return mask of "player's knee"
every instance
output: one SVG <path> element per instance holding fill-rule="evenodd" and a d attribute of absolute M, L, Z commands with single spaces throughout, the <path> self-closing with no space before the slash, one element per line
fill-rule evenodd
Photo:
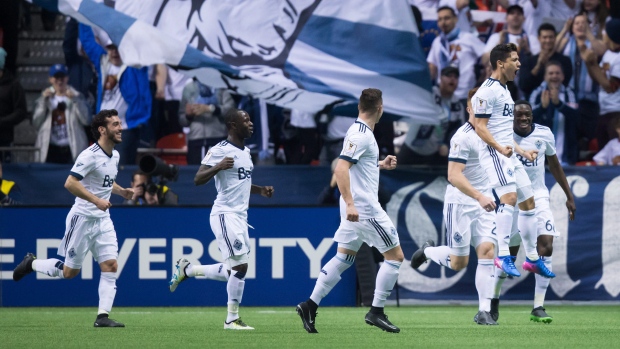
<path fill-rule="evenodd" d="M 451 255 L 450 258 L 450 267 L 455 271 L 459 271 L 465 268 L 468 264 L 469 260 L 469 256 L 455 256 Z"/>
<path fill-rule="evenodd" d="M 478 259 L 493 259 L 494 257 L 495 244 L 488 242 L 484 242 L 479 245 L 476 250 L 477 255 Z"/>
<path fill-rule="evenodd" d="M 109 272 L 116 273 L 118 268 L 118 264 L 116 260 L 109 260 L 101 263 L 100 262 L 100 267 L 102 272 Z"/>
<path fill-rule="evenodd" d="M 527 211 L 535 209 L 535 201 L 533 196 L 532 196 L 519 204 L 519 209 L 523 211 Z"/>
<path fill-rule="evenodd" d="M 501 196 L 500 201 L 502 203 L 507 204 L 511 206 L 515 206 L 517 201 L 517 194 L 514 192 L 509 192 L 511 193 L 507 193 Z"/>
<path fill-rule="evenodd" d="M 245 277 L 246 272 L 247 274 L 248 265 L 246 262 L 245 264 L 241 264 L 234 267 L 231 269 L 235 271 L 235 275 L 241 276 L 241 278 Z"/>
<path fill-rule="evenodd" d="M 539 240 L 537 244 L 538 252 L 540 256 L 542 256 L 547 257 L 552 256 L 553 250 L 553 245 L 551 241 L 545 240 Z"/>

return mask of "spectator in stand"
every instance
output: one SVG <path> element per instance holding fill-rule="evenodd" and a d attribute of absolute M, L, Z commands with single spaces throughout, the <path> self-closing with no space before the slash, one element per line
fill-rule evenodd
<path fill-rule="evenodd" d="M 580 12 L 585 13 L 589 21 L 591 31 L 594 37 L 602 41 L 603 35 L 603 29 L 606 23 L 610 18 L 606 0 L 583 0 L 580 7 Z"/>
<path fill-rule="evenodd" d="M 84 127 L 91 124 L 91 117 L 85 100 L 80 92 L 67 84 L 69 80 L 67 67 L 61 64 L 56 64 L 50 68 L 49 79 L 51 86 L 43 90 L 41 95 L 36 102 L 32 123 L 38 132 L 35 146 L 40 148 L 38 162 L 65 164 L 74 163 L 80 153 L 90 145 Z"/>
<path fill-rule="evenodd" d="M 578 153 L 577 130 L 579 123 L 579 114 L 574 93 L 571 88 L 563 85 L 564 79 L 561 64 L 555 61 L 549 61 L 545 67 L 545 81 L 530 95 L 530 103 L 532 106 L 534 122 L 550 128 L 555 136 L 556 143 L 555 145 L 558 159 L 564 164 L 575 164 L 578 160 Z"/>
<path fill-rule="evenodd" d="M 459 70 L 453 67 L 445 67 L 441 73 L 441 79 L 440 86 L 433 86 L 433 93 L 436 104 L 440 106 L 444 112 L 438 115 L 438 125 L 426 125 L 411 123 L 404 142 L 398 155 L 398 160 L 401 165 L 405 164 L 422 165 L 446 165 L 449 148 L 449 143 L 450 139 L 454 133 L 465 121 L 465 110 L 459 100 L 454 94 L 459 78 Z"/>
<path fill-rule="evenodd" d="M 599 165 L 620 165 L 620 117 L 615 122 L 615 130 L 618 136 L 618 137 L 611 140 L 604 146 L 602 150 L 597 153 L 592 159 Z"/>
<path fill-rule="evenodd" d="M 518 5 L 513 5 L 508 7 L 506 13 L 506 24 L 504 28 L 501 32 L 492 34 L 486 42 L 485 51 L 482 60 L 484 65 L 488 64 L 491 50 L 497 45 L 501 43 L 513 43 L 517 45 L 519 52 L 518 52 L 520 60 L 522 60 L 532 54 L 529 43 L 528 36 L 523 27 L 524 19 L 524 11 L 522 7 Z"/>
<path fill-rule="evenodd" d="M 450 7 L 445 6 L 439 8 L 437 12 L 438 16 L 438 25 L 441 31 L 440 36 L 435 38 L 431 46 L 427 59 L 432 79 L 440 83 L 440 71 L 449 66 L 456 67 L 460 72 L 459 84 L 455 92 L 456 97 L 459 99 L 465 108 L 468 91 L 474 86 L 476 81 L 475 70 L 476 63 L 480 57 L 484 52 L 484 44 L 475 36 L 468 32 L 464 32 L 456 27 L 457 18 L 454 10 Z"/>
<path fill-rule="evenodd" d="M 538 40 L 540 43 L 540 53 L 521 60 L 522 65 L 519 71 L 519 88 L 528 99 L 530 95 L 544 80 L 546 62 L 555 61 L 561 63 L 563 74 L 565 78 L 564 84 L 567 85 L 572 76 L 572 68 L 570 59 L 555 51 L 555 47 L 556 31 L 554 26 L 548 23 L 543 23 L 538 29 Z"/>
<path fill-rule="evenodd" d="M 157 123 L 158 127 L 155 131 L 155 137 L 158 139 L 170 134 L 179 133 L 183 132 L 179 119 L 180 102 L 185 85 L 189 82 L 190 78 L 183 74 L 178 72 L 164 64 L 159 64 L 154 66 L 155 72 L 156 89 L 155 96 L 157 109 L 154 112 L 154 117 L 157 117 Z"/>
<path fill-rule="evenodd" d="M 592 48 L 595 52 L 599 51 L 599 56 L 606 52 L 606 47 L 603 42 L 594 38 L 589 28 L 587 16 L 581 14 L 567 21 L 562 31 L 557 37 L 559 42 L 556 51 L 562 53 L 571 60 L 573 75 L 569 82 L 568 86 L 574 91 L 579 106 L 580 118 L 580 124 L 578 127 L 578 138 L 582 144 L 581 147 L 587 149 L 590 140 L 595 137 L 599 110 L 598 96 L 599 86 L 589 75 L 581 57 L 582 53 L 581 50 L 587 48 Z M 603 47 L 594 48 L 600 43 Z"/>
<path fill-rule="evenodd" d="M 574 16 L 579 12 L 579 3 L 583 0 L 543 0 L 545 1 L 549 1 L 551 5 L 551 14 L 550 12 L 551 17 L 559 19 L 565 21 Z"/>
<path fill-rule="evenodd" d="M 5 61 L 7 53 L 4 49 L 0 47 L 0 147 L 11 147 L 14 137 L 14 127 L 27 117 L 27 110 L 24 90 L 19 82 L 9 71 L 5 70 Z M 0 151 L 0 162 L 11 162 L 11 153 L 7 151 Z"/>
<path fill-rule="evenodd" d="M 456 27 L 464 32 L 477 34 L 472 18 L 469 6 L 470 4 L 470 0 L 439 0 L 438 8 L 444 7 L 448 7 L 453 10 L 457 17 Z"/>
<path fill-rule="evenodd" d="M 292 109 L 290 112 L 290 126 L 296 130 L 295 135 L 296 140 L 292 143 L 293 148 L 286 152 L 286 159 L 287 164 L 309 164 L 313 162 L 318 162 L 320 151 L 320 136 L 318 132 L 317 125 L 315 118 L 316 113 L 310 113 Z"/>
<path fill-rule="evenodd" d="M 183 90 L 179 113 L 180 124 L 185 127 L 189 127 L 188 141 L 187 164 L 199 165 L 209 149 L 227 137 L 227 130 L 224 121 L 224 116 L 228 110 L 235 107 L 235 103 L 230 93 L 225 89 L 216 89 L 201 83 L 195 79 L 187 84 Z"/>
<path fill-rule="evenodd" d="M 151 116 L 152 96 L 149 88 L 148 71 L 147 67 L 139 68 L 128 67 L 123 62 L 117 47 L 103 31 L 98 31 L 97 36 L 99 43 L 97 43 L 92 28 L 83 24 L 79 24 L 79 37 L 84 50 L 95 67 L 99 77 L 97 104 L 96 112 L 105 109 L 113 109 L 117 111 L 122 124 L 122 142 L 116 145 L 116 149 L 120 154 L 120 164 L 135 164 L 140 140 L 140 131 L 147 123 Z"/>
<path fill-rule="evenodd" d="M 610 49 L 603 56 L 600 62 L 600 67 L 597 63 L 597 57 L 592 49 L 581 48 L 582 58 L 586 65 L 589 73 L 593 80 L 600 85 L 599 94 L 600 116 L 597 127 L 596 135 L 599 149 L 604 147 L 610 139 L 615 137 L 615 129 L 616 121 L 620 116 L 620 18 L 613 18 L 606 23 L 606 35 L 604 35 L 604 41 Z"/>
<path fill-rule="evenodd" d="M 518 5 L 523 8 L 524 16 L 523 30 L 527 33 L 529 46 L 530 46 L 531 54 L 538 54 L 540 51 L 540 43 L 538 42 L 537 31 L 540 26 L 543 22 L 543 19 L 550 16 L 551 10 L 551 4 L 546 0 L 496 0 L 498 4 L 507 9 L 514 5 Z"/>
<path fill-rule="evenodd" d="M 86 101 L 91 115 L 95 115 L 96 105 L 97 85 L 97 77 L 92 64 L 86 55 L 79 40 L 79 22 L 72 17 L 66 24 L 65 29 L 65 35 L 63 41 L 63 50 L 69 78 L 68 84 L 80 93 Z M 90 123 L 85 130 L 87 137 L 91 136 Z M 92 143 L 96 140 L 92 138 Z"/>

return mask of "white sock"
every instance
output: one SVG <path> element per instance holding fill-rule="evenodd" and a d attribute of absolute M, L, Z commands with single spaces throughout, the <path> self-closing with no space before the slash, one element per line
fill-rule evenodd
<path fill-rule="evenodd" d="M 386 299 L 390 294 L 398 278 L 401 262 L 390 260 L 385 260 L 381 266 L 378 272 L 376 280 L 376 286 L 373 299 L 372 306 L 375 307 L 383 308 L 385 304 Z"/>
<path fill-rule="evenodd" d="M 522 210 L 519 212 L 518 225 L 526 255 L 529 260 L 534 261 L 538 260 L 538 255 L 536 247 L 538 234 L 537 233 L 537 219 L 535 215 L 535 209 L 524 211 Z"/>
<path fill-rule="evenodd" d="M 496 219 L 496 228 L 498 247 L 498 257 L 504 257 L 510 255 L 509 248 L 510 239 L 511 235 L 514 206 L 506 204 L 500 204 L 497 212 Z"/>
<path fill-rule="evenodd" d="M 547 289 L 550 283 L 550 279 L 537 274 L 535 274 L 535 278 L 536 282 L 534 300 L 534 308 L 541 307 L 543 306 Z M 548 257 L 539 257 L 543 259 L 543 260 L 546 267 L 552 272 L 552 257 L 550 256 Z"/>
<path fill-rule="evenodd" d="M 231 270 L 231 274 L 228 280 L 227 286 L 228 300 L 228 313 L 227 317 L 226 322 L 229 323 L 239 318 L 238 312 L 239 310 L 239 304 L 241 303 L 244 289 L 245 281 L 245 274 L 235 270 Z"/>
<path fill-rule="evenodd" d="M 98 314 L 107 313 L 111 311 L 116 292 L 116 278 L 117 280 L 116 272 L 101 272 L 100 282 L 98 292 L 99 290 L 99 310 Z"/>
<path fill-rule="evenodd" d="M 450 259 L 449 255 L 451 250 L 448 246 L 439 246 L 435 247 L 429 247 L 424 250 L 424 253 L 427 258 L 440 265 L 447 267 L 451 269 Z"/>
<path fill-rule="evenodd" d="M 64 263 L 57 259 L 44 259 L 43 260 L 35 259 L 32 263 L 32 267 L 34 271 L 53 277 L 64 279 L 63 269 Z"/>
<path fill-rule="evenodd" d="M 196 265 L 190 264 L 186 267 L 185 272 L 186 277 L 194 277 L 203 276 L 207 279 L 210 279 L 220 281 L 227 281 L 229 276 L 227 269 L 224 267 L 223 263 L 216 263 L 218 264 L 206 265 Z"/>
<path fill-rule="evenodd" d="M 493 259 L 478 259 L 478 263 L 475 278 L 475 283 L 479 298 L 479 311 L 483 311 L 490 312 L 491 299 L 493 294 L 493 289 L 495 285 L 494 269 L 494 263 Z"/>
<path fill-rule="evenodd" d="M 355 256 L 338 252 L 321 270 L 313 291 L 310 297 L 310 299 L 319 305 L 321 300 L 328 294 L 339 281 L 341 279 L 340 275 L 354 263 Z"/>
<path fill-rule="evenodd" d="M 503 284 L 507 277 L 507 274 L 500 268 L 495 268 L 494 275 L 495 275 L 494 280 L 495 283 L 493 297 L 499 299 L 500 297 L 501 292 L 501 288 Z"/>

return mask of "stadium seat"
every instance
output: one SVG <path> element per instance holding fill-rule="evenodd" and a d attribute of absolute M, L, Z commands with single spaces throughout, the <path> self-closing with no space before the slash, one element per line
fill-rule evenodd
<path fill-rule="evenodd" d="M 596 162 L 592 161 L 580 161 L 576 163 L 575 162 L 575 166 L 596 166 Z"/>
<path fill-rule="evenodd" d="M 158 140 L 156 144 L 156 148 L 161 149 L 166 149 L 187 150 L 186 135 L 183 133 L 176 133 L 165 136 Z M 169 164 L 183 165 L 187 165 L 186 154 L 161 154 L 161 158 Z"/>

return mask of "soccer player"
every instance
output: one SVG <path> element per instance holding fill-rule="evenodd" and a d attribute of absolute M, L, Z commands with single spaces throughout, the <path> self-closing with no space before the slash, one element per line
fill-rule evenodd
<path fill-rule="evenodd" d="M 549 191 L 545 184 L 545 160 L 547 161 L 550 171 L 564 192 L 567 198 L 566 203 L 570 220 L 574 220 L 576 208 L 573 196 L 556 153 L 554 135 L 549 128 L 532 122 L 533 118 L 532 106 L 526 101 L 520 100 L 515 103 L 514 114 L 514 140 L 520 147 L 528 149 L 535 148 L 546 156 L 537 157 L 533 162 L 521 156 L 517 156 L 522 163 L 531 181 L 535 196 L 537 225 L 537 247 L 540 258 L 548 269 L 552 271 L 552 257 L 554 236 L 560 236 L 555 229 L 554 219 L 549 206 Z M 531 321 L 549 323 L 553 320 L 546 312 L 543 306 L 545 295 L 551 279 L 535 275 L 536 282 L 534 298 L 534 307 L 530 316 Z M 492 301 L 491 314 L 496 321 L 499 316 L 499 298 L 502 284 L 507 277 L 499 269 L 495 279 L 495 293 Z M 521 240 L 519 234 L 514 234 L 510 242 L 510 254 L 516 258 Z M 517 229 L 513 225 L 513 231 Z"/>
<path fill-rule="evenodd" d="M 340 202 L 341 223 L 333 238 L 338 244 L 337 253 L 321 270 L 313 291 L 309 299 L 297 305 L 296 310 L 307 332 L 316 334 L 315 323 L 317 309 L 321 301 L 341 279 L 340 275 L 353 264 L 356 254 L 363 242 L 376 247 L 383 255 L 385 259 L 377 274 L 375 291 L 371 309 L 365 316 L 365 322 L 372 326 L 376 326 L 385 331 L 397 333 L 401 330 L 390 322 L 384 312 L 384 305 L 397 280 L 400 266 L 404 258 L 395 227 L 378 202 L 379 169 L 396 169 L 397 161 L 395 156 L 389 155 L 383 160 L 379 161 L 379 150 L 373 132 L 383 113 L 382 93 L 379 89 L 369 88 L 362 91 L 358 106 L 359 114 L 358 118 L 346 133 L 342 151 L 340 155 L 334 172 L 341 195 Z"/>
<path fill-rule="evenodd" d="M 169 284 L 170 291 L 174 292 L 179 284 L 189 277 L 203 276 L 209 279 L 227 281 L 228 305 L 228 314 L 224 324 L 224 329 L 239 330 L 254 330 L 239 318 L 239 306 L 243 295 L 250 250 L 248 230 L 247 213 L 250 194 L 260 194 L 265 197 L 271 198 L 275 189 L 271 186 L 261 186 L 253 185 L 251 179 L 253 168 L 250 151 L 245 145 L 245 140 L 253 134 L 253 125 L 247 112 L 233 108 L 226 113 L 225 122 L 228 132 L 228 137 L 210 149 L 203 160 L 194 180 L 196 186 L 205 184 L 215 177 L 215 185 L 218 193 L 210 215 L 210 225 L 222 254 L 223 263 L 208 265 L 191 265 L 187 259 L 179 259 Z"/>
<path fill-rule="evenodd" d="M 481 141 L 474 129 L 475 116 L 472 109 L 471 98 L 479 88 L 469 90 L 468 107 L 469 121 L 458 129 L 450 141 L 450 149 L 448 157 L 448 184 L 444 200 L 443 216 L 447 231 L 446 234 L 447 246 L 434 247 L 434 241 L 430 240 L 414 253 L 411 259 L 411 266 L 416 270 L 429 259 L 442 266 L 458 271 L 466 267 L 469 261 L 470 243 L 476 250 L 478 261 L 475 282 L 479 297 L 479 311 L 473 320 L 480 325 L 497 325 L 490 313 L 492 292 L 494 287 L 494 254 L 496 238 L 493 232 L 495 217 L 495 201 L 488 185 L 488 178 L 484 169 L 480 166 L 478 154 Z"/>
<path fill-rule="evenodd" d="M 514 103 L 506 86 L 506 82 L 514 80 L 520 64 L 516 45 L 512 43 L 495 45 L 490 54 L 490 61 L 493 71 L 490 78 L 485 81 L 475 94 L 472 101 L 476 118 L 475 128 L 476 132 L 484 142 L 479 154 L 480 164 L 486 171 L 490 184 L 500 199 L 500 204 L 497 210 L 496 221 L 498 248 L 498 255 L 495 260 L 495 265 L 511 276 L 520 276 L 509 251 L 513 213 L 518 202 L 520 211 L 518 223 L 526 254 L 526 260 L 523 265 L 523 269 L 551 278 L 556 276 L 546 268 L 544 261 L 539 258 L 536 248 L 536 239 L 537 235 L 534 198 L 530 181 L 521 164 L 513 153 L 513 113 Z"/>
<path fill-rule="evenodd" d="M 99 140 L 80 153 L 65 183 L 65 188 L 77 197 L 66 219 L 66 231 L 57 252 L 65 258 L 64 262 L 54 258 L 39 260 L 32 253 L 28 253 L 14 271 L 13 278 L 16 282 L 33 271 L 62 279 L 71 279 L 79 274 L 83 261 L 89 251 L 102 269 L 99 287 L 99 310 L 93 327 L 125 327 L 125 325 L 109 318 L 116 292 L 118 246 L 116 233 L 108 210 L 112 205 L 109 200 L 112 193 L 131 200 L 134 195 L 133 189 L 120 187 L 115 181 L 118 172 L 119 154 L 113 147 L 121 142 L 122 126 L 116 110 L 110 110 L 101 110 L 94 118 L 91 124 L 92 135 Z"/>

